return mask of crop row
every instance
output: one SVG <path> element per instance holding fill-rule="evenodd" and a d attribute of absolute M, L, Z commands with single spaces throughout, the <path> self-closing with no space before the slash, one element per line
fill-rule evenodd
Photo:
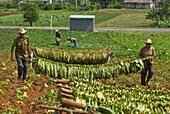
<path fill-rule="evenodd" d="M 105 106 L 111 108 L 115 113 L 128 114 L 126 113 L 134 114 L 138 113 L 143 114 L 149 114 L 147 113 L 154 114 L 161 114 L 170 113 L 170 105 L 169 98 L 170 100 L 169 92 L 167 91 L 151 90 L 147 90 L 139 86 L 134 87 L 136 88 L 117 87 L 109 85 L 106 85 L 101 83 L 96 80 L 87 80 L 83 78 L 78 78 L 73 76 L 68 78 L 71 80 L 71 85 L 74 89 L 76 86 L 76 91 L 75 95 L 76 97 L 76 101 L 87 105 L 88 106 L 96 106 L 94 107 Z"/>
<path fill-rule="evenodd" d="M 117 76 L 121 74 L 129 74 L 133 72 L 136 72 L 143 68 L 143 65 L 142 60 L 126 61 L 122 61 L 114 65 L 104 65 L 106 64 L 98 65 L 90 65 L 72 64 L 66 64 L 64 63 L 51 61 L 46 59 L 38 58 L 34 65 L 33 65 L 37 72 L 39 72 L 38 71 L 42 73 L 47 74 L 52 77 L 55 78 L 61 77 L 66 78 L 67 78 L 70 76 L 75 76 L 79 78 L 91 79 L 104 78 L 102 79 L 112 78 Z"/>
<path fill-rule="evenodd" d="M 35 50 L 38 57 L 40 57 L 51 60 L 58 62 L 60 62 L 70 64 L 87 64 L 85 65 L 90 64 L 88 65 L 93 64 L 105 64 L 107 62 L 108 56 L 108 51 L 104 50 L 105 49 L 101 50 L 94 51 L 90 50 L 92 51 L 78 50 L 80 51 L 76 50 L 72 51 L 64 50 L 55 50 L 47 48 L 40 48 L 36 47 Z"/>

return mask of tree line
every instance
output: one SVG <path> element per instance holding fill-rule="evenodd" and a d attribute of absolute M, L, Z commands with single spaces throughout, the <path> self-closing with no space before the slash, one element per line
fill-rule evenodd
<path fill-rule="evenodd" d="M 32 26 L 32 23 L 38 20 L 39 16 L 38 11 L 41 10 L 82 10 L 91 10 L 111 8 L 121 8 L 122 4 L 124 0 L 68 0 L 64 2 L 59 1 L 51 3 L 45 3 L 40 0 L 34 1 L 27 0 L 23 2 L 20 0 L 12 0 L 14 1 L 4 2 L 0 2 L 0 13 L 1 11 L 2 13 L 3 9 L 7 9 L 3 11 L 5 11 L 11 9 L 17 9 L 21 11 L 25 11 L 24 16 L 25 21 L 30 23 L 30 26 Z M 161 4 L 160 7 L 152 8 L 150 12 L 147 14 L 146 19 L 151 19 L 152 21 L 152 26 L 155 27 L 169 28 L 170 26 L 170 1 L 168 0 L 161 0 Z"/>
<path fill-rule="evenodd" d="M 30 4 L 35 4 L 42 10 L 60 10 L 64 9 L 71 10 L 92 10 L 97 9 L 114 8 L 121 8 L 124 0 L 67 0 L 63 1 L 63 2 L 59 0 L 56 1 L 52 0 L 53 1 L 52 3 L 44 2 L 41 0 L 37 0 L 33 1 L 29 0 L 15 0 L 11 1 L 5 2 L 0 2 L 0 9 L 2 10 L 6 10 L 15 8 L 19 10 L 24 11 L 28 8 Z"/>

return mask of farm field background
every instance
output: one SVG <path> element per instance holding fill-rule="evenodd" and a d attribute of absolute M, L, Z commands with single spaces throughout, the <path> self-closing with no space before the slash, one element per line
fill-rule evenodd
<path fill-rule="evenodd" d="M 127 75 L 120 75 L 114 78 L 110 79 L 106 79 L 96 80 L 92 81 L 90 87 L 95 86 L 94 82 L 100 85 L 99 91 L 106 90 L 106 93 L 102 93 L 105 99 L 111 100 L 115 99 L 115 103 L 108 104 L 115 112 L 134 113 L 138 112 L 141 113 L 147 113 L 148 110 L 154 113 L 162 113 L 170 111 L 169 107 L 170 85 L 170 60 L 169 62 L 170 54 L 170 41 L 170 32 L 154 32 L 126 31 L 108 31 L 90 32 L 76 31 L 60 30 L 62 36 L 61 45 L 56 47 L 55 42 L 55 30 L 49 30 L 29 29 L 27 34 L 30 39 L 30 43 L 32 47 L 46 47 L 57 50 L 75 50 L 79 51 L 84 50 L 96 50 L 107 48 L 111 49 L 113 52 L 113 60 L 115 61 L 134 60 L 138 58 L 138 53 L 141 47 L 145 46 L 144 42 L 147 38 L 151 38 L 154 44 L 152 45 L 155 47 L 157 55 L 154 66 L 155 74 L 151 81 L 151 87 L 150 89 L 140 86 L 140 72 Z M 1 110 L 0 111 L 24 113 L 29 112 L 33 113 L 38 112 L 48 112 L 48 110 L 43 110 L 36 107 L 36 105 L 43 104 L 56 106 L 56 102 L 58 102 L 56 95 L 57 88 L 55 87 L 51 78 L 46 75 L 40 74 L 36 74 L 34 70 L 30 67 L 28 77 L 29 80 L 27 84 L 19 84 L 16 79 L 17 78 L 16 63 L 12 63 L 10 60 L 10 50 L 12 43 L 13 39 L 17 36 L 18 29 L 0 29 L 0 38 L 1 42 L 0 45 L 1 57 L 0 61 L 1 83 L 0 92 L 2 93 L 0 97 L 5 99 L 1 100 L 0 101 L 2 103 L 0 106 Z M 78 43 L 76 49 L 71 48 L 72 45 L 67 40 L 67 36 L 76 38 Z M 72 81 L 76 84 L 85 83 L 88 81 L 72 77 Z M 93 105 L 97 105 L 102 103 L 100 99 L 96 100 L 96 99 L 91 102 L 87 100 L 89 104 Z M 112 99 L 106 98 L 109 90 L 112 94 Z M 97 94 L 95 92 L 90 94 L 93 95 Z M 82 86 L 86 88 L 86 84 Z M 83 92 L 82 88 L 79 90 Z M 90 90 L 86 90 L 87 93 Z M 143 96 L 143 99 L 140 98 Z"/>
<path fill-rule="evenodd" d="M 87 11 L 64 11 L 41 11 L 39 12 L 40 18 L 38 22 L 33 23 L 35 27 L 36 26 L 50 26 L 51 18 L 52 15 L 52 26 L 55 27 L 68 27 L 70 23 L 69 22 L 69 16 L 72 15 L 95 15 L 95 26 L 98 27 L 119 27 L 123 28 L 130 27 L 151 27 L 150 24 L 152 23 L 151 20 L 146 19 L 146 17 L 147 13 L 151 10 L 145 9 L 140 9 L 136 10 L 130 9 L 107 9 L 105 10 L 101 9 L 103 10 Z M 29 26 L 29 24 L 24 22 L 23 21 L 23 17 L 22 12 L 21 14 L 13 15 L 1 16 L 0 17 L 0 25 L 3 26 Z M 0 14 L 1 15 L 1 12 Z"/>

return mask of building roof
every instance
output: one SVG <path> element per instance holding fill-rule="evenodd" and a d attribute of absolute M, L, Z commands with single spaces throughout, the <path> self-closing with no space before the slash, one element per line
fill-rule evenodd
<path fill-rule="evenodd" d="M 87 18 L 85 19 L 90 18 L 95 18 L 95 15 L 70 15 L 69 19 L 70 18 L 80 18 L 78 19 L 83 18 Z"/>
<path fill-rule="evenodd" d="M 7 2 L 9 0 L 0 0 L 0 2 Z"/>
<path fill-rule="evenodd" d="M 153 1 L 151 0 L 125 0 L 124 3 L 153 3 Z"/>

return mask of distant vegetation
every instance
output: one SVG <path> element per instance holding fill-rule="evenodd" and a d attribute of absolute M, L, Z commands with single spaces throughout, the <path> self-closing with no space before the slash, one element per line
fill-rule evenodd
<path fill-rule="evenodd" d="M 98 27 L 149 27 L 151 23 L 151 20 L 149 20 L 145 19 L 145 17 L 150 10 L 146 9 L 140 9 L 136 10 L 130 9 L 100 9 L 102 10 L 84 11 L 68 11 L 64 10 L 48 11 L 39 11 L 39 20 L 36 22 L 32 24 L 35 26 L 50 26 L 51 18 L 52 15 L 52 26 L 55 27 L 65 27 L 69 26 L 69 16 L 72 15 L 95 15 L 95 26 Z M 1 16 L 0 19 L 0 25 L 3 26 L 28 26 L 30 25 L 22 20 L 24 20 L 23 15 L 24 14 L 16 14 L 18 15 Z"/>
<path fill-rule="evenodd" d="M 149 19 L 151 19 L 153 21 L 152 25 L 157 27 L 164 28 L 169 28 L 170 26 L 170 1 L 167 0 L 166 2 L 163 2 L 161 7 L 159 8 L 153 8 L 148 14 L 146 18 Z"/>

